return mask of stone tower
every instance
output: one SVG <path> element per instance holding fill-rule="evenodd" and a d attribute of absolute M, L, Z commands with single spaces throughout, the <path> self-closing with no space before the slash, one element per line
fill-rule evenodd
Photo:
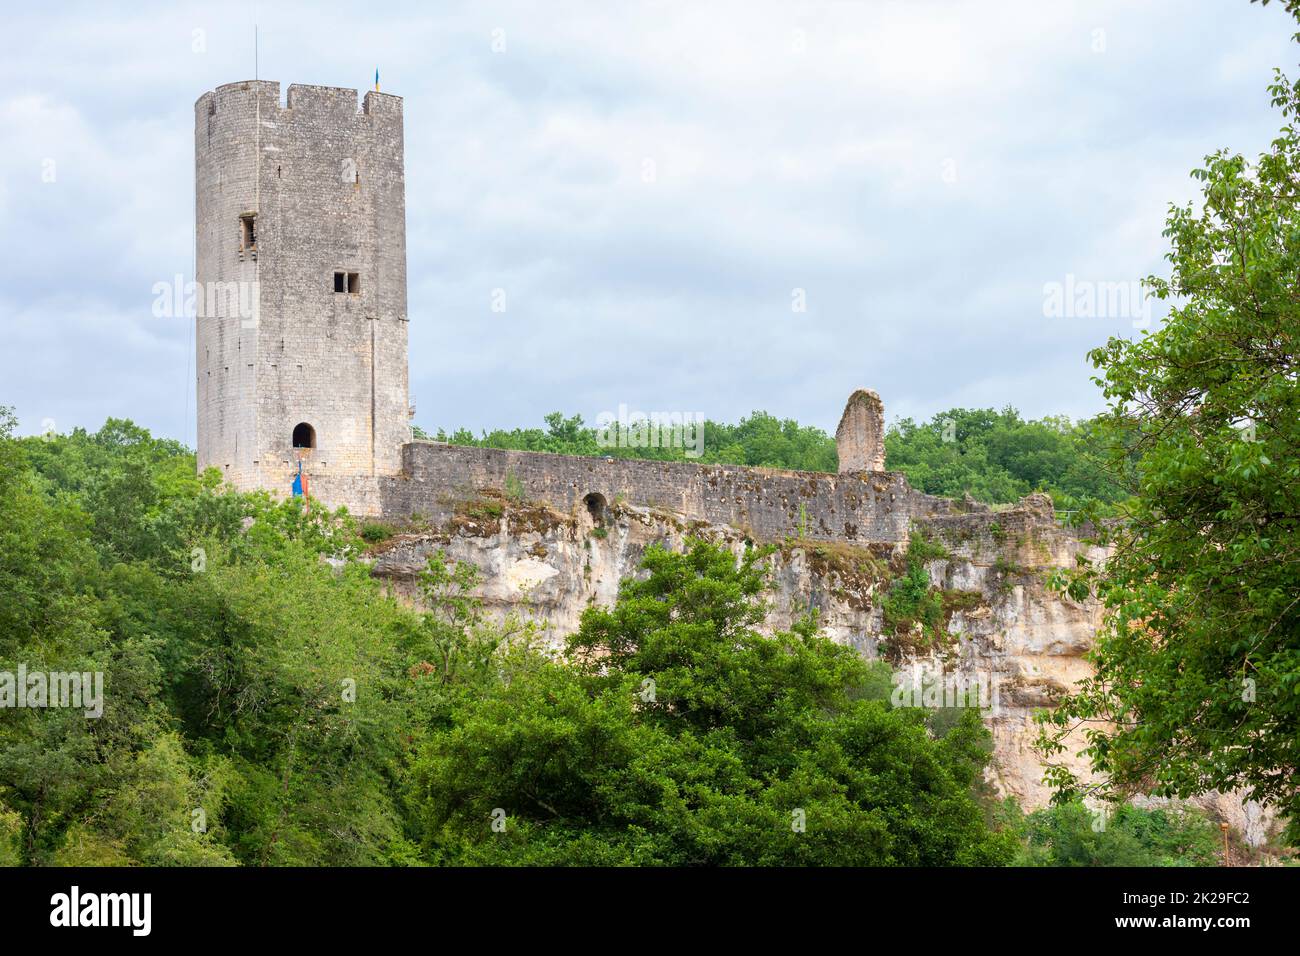
<path fill-rule="evenodd" d="M 197 457 L 199 470 L 215 465 L 235 487 L 289 493 L 299 466 L 324 486 L 344 487 L 331 479 L 363 479 L 399 473 L 402 444 L 410 442 L 407 351 L 407 318 L 402 99 L 368 91 L 359 110 L 356 90 L 292 84 L 282 105 L 279 83 L 249 81 L 222 86 L 198 98 L 195 115 L 197 280 Z"/>
<path fill-rule="evenodd" d="M 849 398 L 836 432 L 836 440 L 839 462 L 838 471 L 842 473 L 883 471 L 885 462 L 884 439 L 884 418 L 883 403 L 878 393 L 869 389 L 857 389 Z"/>

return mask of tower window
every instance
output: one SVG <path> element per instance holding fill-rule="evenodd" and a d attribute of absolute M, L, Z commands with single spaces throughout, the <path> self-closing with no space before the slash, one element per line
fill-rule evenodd
<path fill-rule="evenodd" d="M 316 436 L 314 428 L 308 423 L 303 422 L 295 426 L 292 433 L 292 443 L 294 448 L 302 448 L 311 449 L 316 447 Z"/>
<path fill-rule="evenodd" d="M 256 229 L 256 213 L 247 213 L 240 216 L 240 253 L 255 253 L 257 240 Z"/>
<path fill-rule="evenodd" d="M 360 289 L 359 273 L 353 272 L 336 271 L 334 274 L 334 293 L 341 293 L 358 294 Z"/>

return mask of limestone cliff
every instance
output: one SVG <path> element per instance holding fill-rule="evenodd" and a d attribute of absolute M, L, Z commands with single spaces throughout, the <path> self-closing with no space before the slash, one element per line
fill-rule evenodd
<path fill-rule="evenodd" d="M 770 629 L 784 629 L 809 607 L 817 608 L 823 633 L 871 658 L 887 658 L 899 672 L 944 673 L 991 692 L 981 709 L 995 741 L 989 780 L 999 794 L 1013 794 L 1027 810 L 1045 805 L 1050 794 L 1042 781 L 1042 762 L 1033 749 L 1035 709 L 1050 705 L 1089 670 L 1085 656 L 1101 618 L 1097 603 L 1076 604 L 1046 587 L 1050 569 L 1074 565 L 1077 556 L 1100 562 L 1106 554 L 1056 521 L 1049 498 L 1036 494 L 1001 512 L 967 501 L 967 512 L 916 519 L 915 527 L 934 543 L 925 565 L 933 585 L 945 595 L 946 639 L 930 644 L 902 640 L 885 627 L 880 600 L 904 561 L 909 543 L 864 545 L 792 539 L 780 542 L 771 558 Z M 482 570 L 479 595 L 489 616 L 526 615 L 544 625 L 547 638 L 557 644 L 577 628 L 583 610 L 593 603 L 612 604 L 622 578 L 638 575 L 641 555 L 652 542 L 680 549 L 687 535 L 705 536 L 739 553 L 752 542 L 743 531 L 652 508 L 618 504 L 561 513 L 544 504 L 517 502 L 502 494 L 491 492 L 438 527 L 397 535 L 375 556 L 374 573 L 408 601 L 418 599 L 417 575 L 438 550 L 454 561 L 467 561 Z M 1202 802 L 1258 846 L 1271 823 L 1255 806 L 1218 796 Z M 1070 763 L 1081 772 L 1085 765 L 1077 755 Z"/>

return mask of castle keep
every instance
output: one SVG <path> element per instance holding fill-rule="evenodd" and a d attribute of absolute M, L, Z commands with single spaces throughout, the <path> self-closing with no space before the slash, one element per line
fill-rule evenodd
<path fill-rule="evenodd" d="M 218 315 L 200 313 L 197 323 L 197 453 L 199 469 L 215 466 L 235 486 L 287 493 L 300 465 L 311 476 L 372 477 L 399 473 L 402 446 L 410 440 L 407 365 L 406 271 L 402 100 L 370 91 L 359 106 L 355 90 L 293 85 L 282 104 L 278 82 L 230 83 L 200 97 L 195 108 L 197 284 L 200 292 L 218 303 Z"/>
<path fill-rule="evenodd" d="M 356 90 L 291 85 L 282 104 L 278 82 L 230 83 L 200 97 L 196 105 L 197 280 L 201 289 L 232 283 L 251 291 L 252 314 L 201 314 L 197 321 L 198 467 L 217 467 L 235 487 L 289 494 L 300 471 L 313 498 L 366 517 L 445 519 L 484 490 L 511 487 L 561 513 L 597 522 L 613 502 L 668 511 L 690 520 L 729 525 L 764 541 L 788 537 L 897 546 L 906 541 L 913 520 L 955 514 L 955 503 L 911 490 L 901 474 L 884 472 L 884 411 L 877 393 L 861 389 L 851 395 L 836 435 L 840 458 L 839 475 L 672 462 L 571 457 L 412 442 L 409 429 L 402 100 L 371 91 L 359 103 Z"/>

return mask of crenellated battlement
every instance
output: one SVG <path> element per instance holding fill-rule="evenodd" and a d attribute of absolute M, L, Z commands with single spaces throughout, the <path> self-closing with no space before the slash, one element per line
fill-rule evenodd
<path fill-rule="evenodd" d="M 403 97 L 371 90 L 362 95 L 354 88 L 299 84 L 289 85 L 282 100 L 280 81 L 246 80 L 222 85 L 199 96 L 195 105 L 196 115 L 216 115 L 229 112 L 244 113 L 260 106 L 263 118 L 275 121 L 278 114 L 292 112 L 301 117 L 311 116 L 339 120 L 355 117 L 367 117 L 401 121 Z"/>

